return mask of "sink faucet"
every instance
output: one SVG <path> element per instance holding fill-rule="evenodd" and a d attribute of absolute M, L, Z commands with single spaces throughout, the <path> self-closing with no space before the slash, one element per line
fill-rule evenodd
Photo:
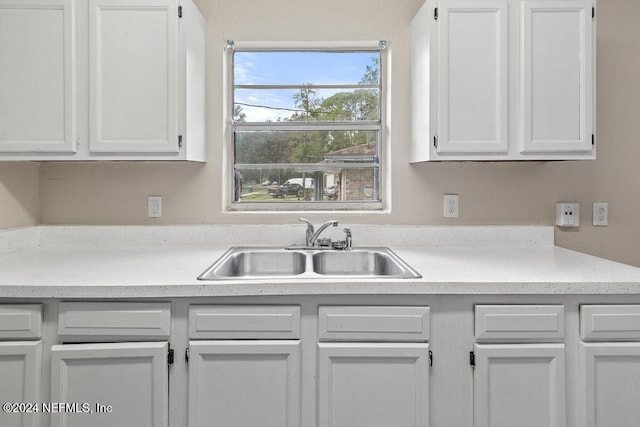
<path fill-rule="evenodd" d="M 305 237 L 306 237 L 305 242 L 306 247 L 310 247 L 310 248 L 314 246 L 319 236 L 326 228 L 330 226 L 337 227 L 338 225 L 338 221 L 334 220 L 327 221 L 319 227 L 316 232 L 313 225 L 309 220 L 303 218 L 299 218 L 299 221 L 306 223 L 307 227 Z"/>

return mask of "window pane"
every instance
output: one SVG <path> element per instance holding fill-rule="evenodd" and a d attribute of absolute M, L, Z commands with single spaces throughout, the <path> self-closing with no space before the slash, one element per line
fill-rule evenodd
<path fill-rule="evenodd" d="M 235 136 L 235 164 L 266 164 L 281 163 L 294 164 L 344 162 L 365 162 L 372 163 L 377 160 L 378 131 L 368 130 L 320 130 L 306 131 L 293 130 L 289 131 L 236 131 Z"/>
<path fill-rule="evenodd" d="M 239 51 L 234 53 L 234 81 L 236 85 L 297 85 L 312 84 L 316 85 L 335 84 L 378 84 L 379 78 L 379 52 L 365 52 L 293 51 L 255 51 L 247 52 Z"/>
<path fill-rule="evenodd" d="M 316 121 L 374 121 L 379 120 L 378 102 L 379 98 L 379 89 L 353 89 L 349 88 L 335 89 L 319 89 L 310 87 L 299 89 L 235 89 L 234 121 L 239 122 Z"/>
<path fill-rule="evenodd" d="M 234 202 L 273 203 L 339 202 L 344 203 L 355 202 L 353 208 L 369 202 L 380 202 L 379 179 L 379 151 L 381 126 L 381 112 L 380 51 L 323 51 L 242 51 L 233 52 L 233 112 Z"/>
<path fill-rule="evenodd" d="M 379 170 L 377 166 L 356 168 L 338 167 L 321 171 L 299 172 L 295 168 L 247 169 L 237 168 L 236 178 L 238 179 L 239 197 L 236 201 L 247 202 L 282 203 L 301 202 L 379 202 L 378 186 Z"/>

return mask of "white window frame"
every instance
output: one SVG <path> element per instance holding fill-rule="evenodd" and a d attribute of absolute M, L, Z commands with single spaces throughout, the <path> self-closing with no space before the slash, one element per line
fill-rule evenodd
<path fill-rule="evenodd" d="M 272 211 L 305 212 L 311 211 L 378 212 L 389 213 L 389 192 L 388 157 L 389 145 L 387 127 L 387 100 L 388 50 L 386 41 L 331 42 L 276 42 L 226 41 L 224 60 L 225 64 L 224 71 L 225 92 L 224 117 L 223 182 L 223 204 L 226 212 Z M 378 160 L 378 187 L 379 201 L 366 202 L 356 201 L 327 201 L 272 203 L 250 202 L 235 202 L 234 175 L 235 168 L 234 149 L 234 136 L 235 124 L 233 119 L 234 105 L 234 78 L 233 55 L 234 51 L 334 51 L 347 50 L 362 51 L 369 50 L 380 53 L 379 76 L 380 82 L 379 105 L 379 123 L 372 127 L 379 132 Z M 274 125 L 270 125 L 271 130 L 279 129 Z M 371 126 L 370 121 L 362 127 Z M 333 129 L 337 129 L 341 126 L 337 124 Z"/>

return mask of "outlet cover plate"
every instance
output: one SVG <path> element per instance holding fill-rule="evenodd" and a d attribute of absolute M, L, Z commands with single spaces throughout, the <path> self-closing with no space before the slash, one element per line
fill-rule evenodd
<path fill-rule="evenodd" d="M 579 227 L 579 203 L 573 202 L 560 202 L 556 204 L 556 225 L 560 227 Z"/>
<path fill-rule="evenodd" d="M 148 218 L 160 218 L 162 213 L 162 196 L 148 196 Z"/>

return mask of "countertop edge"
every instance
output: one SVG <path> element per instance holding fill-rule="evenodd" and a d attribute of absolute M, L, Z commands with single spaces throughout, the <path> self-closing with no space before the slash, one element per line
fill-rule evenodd
<path fill-rule="evenodd" d="M 274 296 L 335 295 L 623 295 L 640 294 L 640 283 L 612 282 L 582 283 L 561 282 L 555 283 L 521 282 L 487 283 L 435 282 L 406 283 L 390 282 L 352 282 L 350 283 L 332 283 L 323 288 L 305 283 L 239 285 L 235 284 L 221 285 L 197 285 L 188 284 L 127 286 L 123 285 L 95 286 L 90 285 L 54 286 L 3 286 L 0 290 L 0 299 L 128 299 L 154 299 L 208 297 L 251 297 Z"/>

